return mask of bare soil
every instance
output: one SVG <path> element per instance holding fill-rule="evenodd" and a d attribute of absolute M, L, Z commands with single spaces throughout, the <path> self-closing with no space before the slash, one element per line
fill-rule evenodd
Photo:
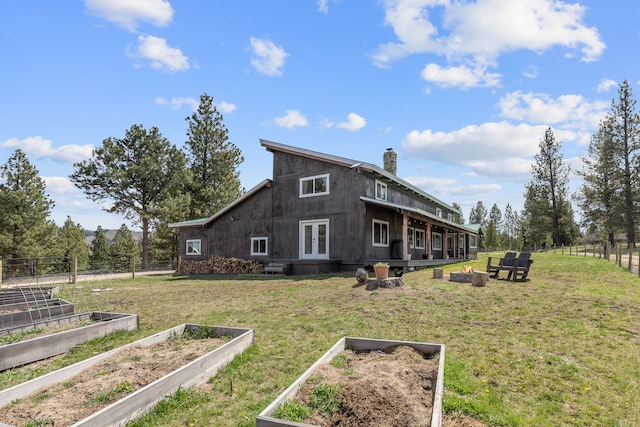
<path fill-rule="evenodd" d="M 167 340 L 150 347 L 135 346 L 124 349 L 113 356 L 104 360 L 73 378 L 20 400 L 0 409 L 0 422 L 18 426 L 36 420 L 47 420 L 48 424 L 37 425 L 67 426 L 87 417 L 133 392 L 168 374 L 195 359 L 211 351 L 222 344 L 223 340 L 215 338 L 208 339 L 191 339 Z"/>
<path fill-rule="evenodd" d="M 426 359 L 419 353 L 409 346 L 400 346 L 390 353 L 378 352 L 356 353 L 347 349 L 333 358 L 334 362 L 339 360 L 344 362 L 327 364 L 318 368 L 312 377 L 303 384 L 296 397 L 296 401 L 308 405 L 312 388 L 318 384 L 338 385 L 341 404 L 340 410 L 329 418 L 316 413 L 302 422 L 316 426 L 339 426 L 372 425 L 395 427 L 429 427 L 431 423 L 433 395 L 435 391 L 438 367 L 438 359 Z M 483 423 L 458 415 L 443 417 L 442 427 L 484 427 Z"/>

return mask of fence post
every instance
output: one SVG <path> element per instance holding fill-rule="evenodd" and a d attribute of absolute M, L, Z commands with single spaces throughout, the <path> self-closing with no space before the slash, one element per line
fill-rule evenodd
<path fill-rule="evenodd" d="M 132 257 L 131 262 L 132 275 L 132 279 L 135 279 L 135 257 Z"/>
<path fill-rule="evenodd" d="M 2 274 L 3 270 L 2 260 L 0 260 L 0 283 L 2 283 L 3 279 L 3 278 Z"/>
<path fill-rule="evenodd" d="M 176 272 L 177 275 L 180 275 L 181 273 L 182 260 L 181 256 L 178 256 Z"/>
<path fill-rule="evenodd" d="M 629 246 L 629 250 L 628 265 L 628 271 L 631 272 L 632 265 L 632 261 L 634 248 L 634 244 L 630 242 Z"/>
<path fill-rule="evenodd" d="M 78 270 L 78 260 L 75 256 L 73 259 L 72 282 L 72 283 L 76 283 L 77 282 Z"/>
<path fill-rule="evenodd" d="M 617 247 L 617 262 L 619 267 L 622 267 L 622 244 L 618 244 Z"/>

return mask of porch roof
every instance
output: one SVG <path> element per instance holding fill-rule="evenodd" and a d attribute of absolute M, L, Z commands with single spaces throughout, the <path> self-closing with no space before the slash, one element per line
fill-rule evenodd
<path fill-rule="evenodd" d="M 451 229 L 472 234 L 478 234 L 479 230 L 472 226 L 468 226 L 451 221 L 437 216 L 422 209 L 391 202 L 361 196 L 359 199 L 365 202 L 389 208 L 401 210 L 413 213 L 419 216 L 428 218 L 433 222 L 441 224 Z"/>

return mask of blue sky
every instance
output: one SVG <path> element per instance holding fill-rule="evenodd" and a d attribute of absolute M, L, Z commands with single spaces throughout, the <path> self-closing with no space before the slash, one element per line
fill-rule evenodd
<path fill-rule="evenodd" d="M 454 1 L 450 0 L 298 0 L 294 1 L 230 0 L 71 0 L 61 1 L 28 0 L 17 2 L 0 2 L 2 61 L 0 84 L 0 165 L 18 148 L 25 151 L 46 182 L 49 195 L 57 202 L 51 217 L 61 226 L 68 215 L 88 230 L 136 225 L 100 209 L 104 204 L 91 202 L 68 181 L 75 162 L 85 160 L 107 137 L 121 137 L 134 123 L 156 128 L 179 148 L 186 140 L 186 117 L 192 114 L 203 92 L 212 96 L 233 141 L 246 157 L 239 174 L 246 190 L 272 175 L 272 155 L 259 145 L 260 138 L 381 165 L 384 149 L 392 146 L 398 153 L 398 176 L 449 203 L 459 203 L 466 218 L 479 199 L 489 208 L 495 203 L 504 211 L 506 203 L 521 211 L 525 184 L 530 181 L 531 163 L 546 128 L 551 126 L 564 148 L 564 160 L 578 170 L 590 137 L 616 97 L 618 84 L 627 78 L 637 99 L 640 95 L 640 3 L 630 0 L 601 1 L 501 0 Z M 573 176 L 569 184 L 574 189 L 580 182 Z"/>

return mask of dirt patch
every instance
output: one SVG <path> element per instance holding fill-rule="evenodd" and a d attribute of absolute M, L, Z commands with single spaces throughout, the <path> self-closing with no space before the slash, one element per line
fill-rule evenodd
<path fill-rule="evenodd" d="M 426 427 L 430 425 L 433 394 L 435 388 L 438 366 L 438 359 L 426 359 L 412 348 L 407 346 L 400 346 L 390 353 L 376 351 L 365 353 L 356 353 L 347 349 L 335 356 L 331 363 L 321 366 L 308 381 L 303 384 L 297 398 L 299 402 L 308 405 L 312 388 L 318 384 L 339 385 L 340 410 L 328 418 L 317 413 L 303 422 L 319 426 L 373 425 Z"/>
<path fill-rule="evenodd" d="M 212 338 L 191 340 L 181 339 L 164 341 L 150 347 L 135 346 L 124 349 L 113 356 L 102 361 L 73 378 L 20 400 L 0 409 L 0 418 L 2 422 L 20 426 L 30 421 L 39 420 L 49 422 L 43 425 L 66 426 L 85 418 L 131 393 L 170 373 L 182 366 L 211 351 L 223 343 L 223 339 Z"/>

